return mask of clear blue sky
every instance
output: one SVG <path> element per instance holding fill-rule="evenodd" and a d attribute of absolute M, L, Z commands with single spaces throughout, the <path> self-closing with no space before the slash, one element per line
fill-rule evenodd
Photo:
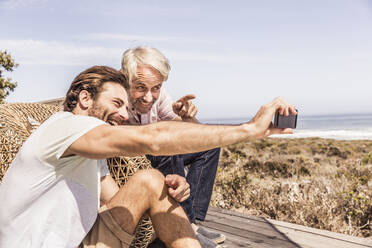
<path fill-rule="evenodd" d="M 63 0 L 0 0 L 0 50 L 8 50 L 20 65 L 14 72 L 5 74 L 18 82 L 20 86 L 5 100 L 9 102 L 24 101 L 40 101 L 64 96 L 72 79 L 81 71 L 93 65 L 106 65 L 119 68 L 122 54 L 127 48 L 142 45 L 155 46 L 169 58 L 172 67 L 169 79 L 164 85 L 175 100 L 185 94 L 194 93 L 197 97 L 195 103 L 199 109 L 199 118 L 220 118 L 252 116 L 260 105 L 280 95 L 293 104 L 305 115 L 339 113 L 372 113 L 372 0 L 316 0 L 302 1 L 294 0 L 218 1 L 167 1 L 143 0 L 129 1 Z"/>

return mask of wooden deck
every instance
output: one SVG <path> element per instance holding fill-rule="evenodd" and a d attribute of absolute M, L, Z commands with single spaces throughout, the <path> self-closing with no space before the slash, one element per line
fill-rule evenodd
<path fill-rule="evenodd" d="M 224 234 L 228 238 L 221 247 L 230 248 L 246 247 L 253 248 L 267 248 L 271 247 L 290 248 L 361 248 L 372 247 L 372 239 L 365 239 L 327 231 L 302 226 L 279 221 L 272 220 L 259 217 L 250 216 L 231 211 L 210 207 L 205 222 L 200 224 L 207 228 Z"/>

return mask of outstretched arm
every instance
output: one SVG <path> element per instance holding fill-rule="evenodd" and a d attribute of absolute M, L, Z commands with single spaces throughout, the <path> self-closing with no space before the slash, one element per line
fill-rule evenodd
<path fill-rule="evenodd" d="M 95 128 L 74 142 L 66 151 L 64 156 L 75 154 L 90 158 L 98 159 L 123 155 L 131 156 L 147 154 L 158 155 L 170 155 L 197 152 L 248 140 L 266 137 L 272 134 L 279 134 L 292 133 L 292 129 L 281 129 L 273 128 L 271 121 L 276 109 L 288 116 L 289 111 L 295 113 L 294 107 L 289 105 L 282 98 L 277 98 L 268 104 L 262 106 L 256 115 L 250 122 L 239 125 L 206 125 L 184 122 L 160 122 L 143 126 L 115 126 L 103 125 Z"/>

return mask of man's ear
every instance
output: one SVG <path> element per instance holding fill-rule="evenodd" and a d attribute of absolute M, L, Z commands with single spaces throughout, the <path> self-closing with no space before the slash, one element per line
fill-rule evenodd
<path fill-rule="evenodd" d="M 86 90 L 81 90 L 79 94 L 79 105 L 82 110 L 85 110 L 89 108 L 93 104 L 93 100 L 90 93 Z"/>

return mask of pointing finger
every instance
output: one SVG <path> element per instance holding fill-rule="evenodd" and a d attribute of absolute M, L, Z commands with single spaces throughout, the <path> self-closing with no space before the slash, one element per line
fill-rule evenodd
<path fill-rule="evenodd" d="M 193 94 L 189 94 L 187 95 L 186 95 L 180 98 L 177 102 L 183 102 L 185 104 L 186 102 L 190 100 L 195 99 L 195 95 Z"/>

